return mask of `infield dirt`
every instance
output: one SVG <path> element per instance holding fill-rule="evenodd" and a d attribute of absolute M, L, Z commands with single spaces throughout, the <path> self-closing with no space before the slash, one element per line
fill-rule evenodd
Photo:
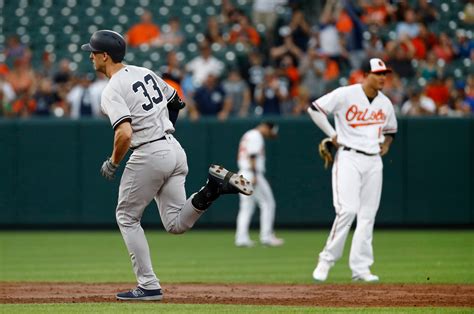
<path fill-rule="evenodd" d="M 163 285 L 164 295 L 163 303 L 188 304 L 237 304 L 260 305 L 284 305 L 340 307 L 474 307 L 474 285 L 446 284 L 317 284 L 302 285 L 266 284 L 218 284 L 181 283 Z M 82 283 L 55 283 L 5 282 L 0 284 L 0 303 L 72 303 L 95 302 L 120 302 L 115 300 L 115 293 L 133 288 L 133 284 L 119 283 L 102 283 L 98 284 Z"/>

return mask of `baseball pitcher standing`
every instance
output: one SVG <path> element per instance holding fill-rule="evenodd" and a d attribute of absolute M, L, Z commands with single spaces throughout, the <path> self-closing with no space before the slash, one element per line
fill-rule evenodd
<path fill-rule="evenodd" d="M 373 229 L 375 218 L 379 205 L 382 187 L 382 172 L 383 166 L 381 157 L 387 153 L 397 131 L 397 123 L 392 103 L 381 91 L 385 82 L 385 74 L 390 71 L 381 59 L 373 58 L 364 64 L 363 69 L 365 75 L 363 83 L 338 88 L 313 102 L 308 109 L 308 113 L 317 126 L 332 139 L 333 143 L 338 149 L 332 169 L 332 181 L 333 199 L 336 215 L 332 228 L 323 251 L 319 255 L 319 261 L 313 273 L 313 278 L 318 281 L 325 281 L 332 266 L 342 255 L 345 241 L 355 218 L 357 215 L 357 223 L 351 247 L 349 264 L 352 271 L 352 279 L 368 282 L 378 281 L 379 277 L 371 273 L 370 268 L 374 261 L 372 245 Z M 336 130 L 332 127 L 327 118 L 330 113 L 334 114 Z"/>
<path fill-rule="evenodd" d="M 244 196 L 240 197 L 240 207 L 237 219 L 237 227 L 235 239 L 236 246 L 241 247 L 250 247 L 254 246 L 254 242 L 249 238 L 249 228 L 252 215 L 257 204 L 260 209 L 260 241 L 262 245 L 273 247 L 280 246 L 284 243 L 283 239 L 277 238 L 273 232 L 273 228 L 275 213 L 275 200 L 270 186 L 265 177 L 265 139 L 276 138 L 278 131 L 278 126 L 269 120 L 261 123 L 256 127 L 246 132 L 242 137 L 239 144 L 238 153 L 238 159 L 239 173 L 251 180 L 254 188 L 254 192 L 252 196 Z"/>
<path fill-rule="evenodd" d="M 103 164 L 100 172 L 107 179 L 112 180 L 120 163 L 129 149 L 133 151 L 125 167 L 120 183 L 116 219 L 131 258 L 132 264 L 138 283 L 137 287 L 131 291 L 117 294 L 117 298 L 123 300 L 161 300 L 163 296 L 159 281 L 153 270 L 147 241 L 140 223 L 145 207 L 154 199 L 157 204 L 162 222 L 167 231 L 174 234 L 180 234 L 190 229 L 207 208 L 222 194 L 252 194 L 252 188 L 249 181 L 219 166 L 211 165 L 206 186 L 186 200 L 185 181 L 188 170 L 186 154 L 177 140 L 173 137 L 174 127 L 179 111 L 184 105 L 175 90 L 154 73 L 146 68 L 122 64 L 126 49 L 126 44 L 121 34 L 108 30 L 100 30 L 93 34 L 89 43 L 82 46 L 82 50 L 89 51 L 91 60 L 96 71 L 103 73 L 110 79 L 102 94 L 101 101 L 101 109 L 109 118 L 114 130 L 114 142 L 112 155 Z"/>

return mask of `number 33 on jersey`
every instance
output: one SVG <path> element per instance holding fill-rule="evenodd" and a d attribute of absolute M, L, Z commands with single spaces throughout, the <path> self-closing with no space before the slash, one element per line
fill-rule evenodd
<path fill-rule="evenodd" d="M 130 120 L 133 132 L 131 147 L 137 146 L 144 142 L 159 138 L 165 133 L 174 131 L 173 125 L 169 119 L 167 106 L 168 100 L 174 97 L 175 90 L 150 70 L 144 68 L 127 65 L 109 79 L 109 83 L 102 93 L 101 104 L 102 111 L 109 117 L 111 123 L 114 128 L 125 120 Z M 130 119 L 133 115 L 134 119 Z M 154 127 L 158 124 L 158 128 Z"/>

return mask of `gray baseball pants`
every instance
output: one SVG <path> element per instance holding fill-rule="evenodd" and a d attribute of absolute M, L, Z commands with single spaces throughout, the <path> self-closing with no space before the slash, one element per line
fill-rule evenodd
<path fill-rule="evenodd" d="M 121 179 L 116 214 L 116 219 L 131 258 L 133 268 L 139 286 L 146 289 L 160 289 L 159 281 L 153 270 L 148 243 L 140 222 L 145 208 L 154 198 L 158 207 L 162 223 L 167 231 L 174 234 L 183 233 L 191 228 L 203 212 L 195 209 L 191 203 L 192 196 L 186 200 L 185 181 L 188 171 L 187 160 L 185 152 L 177 140 L 171 135 L 166 135 L 166 139 L 143 145 L 134 151 L 127 162 Z"/>

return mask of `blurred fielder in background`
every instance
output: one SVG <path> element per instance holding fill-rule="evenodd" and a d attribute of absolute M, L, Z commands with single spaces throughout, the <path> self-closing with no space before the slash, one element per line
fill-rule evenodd
<path fill-rule="evenodd" d="M 318 281 L 325 281 L 332 266 L 342 255 L 345 241 L 355 218 L 357 215 L 357 223 L 351 247 L 349 264 L 352 271 L 352 279 L 369 282 L 378 281 L 379 277 L 371 273 L 370 268 L 374 261 L 372 245 L 373 229 L 375 218 L 380 202 L 382 187 L 382 172 L 383 166 L 381 157 L 387 153 L 397 130 L 397 123 L 392 103 L 381 91 L 384 85 L 386 73 L 390 71 L 381 59 L 374 58 L 363 65 L 364 77 L 363 83 L 338 88 L 313 102 L 308 111 L 315 124 L 331 139 L 334 146 L 338 149 L 332 169 L 332 177 L 333 199 L 336 215 L 327 243 L 323 250 L 319 255 L 319 262 L 313 273 L 313 278 Z M 336 130 L 330 124 L 327 117 L 330 112 L 334 114 Z"/>
<path fill-rule="evenodd" d="M 266 170 L 265 163 L 265 139 L 273 139 L 277 137 L 278 130 L 278 126 L 271 122 L 267 121 L 259 124 L 257 127 L 246 132 L 240 140 L 238 152 L 238 161 L 239 173 L 252 182 L 254 187 L 254 192 L 252 196 L 240 196 L 240 207 L 237 219 L 237 228 L 235 240 L 236 247 L 252 247 L 255 243 L 250 239 L 249 232 L 249 228 L 252 216 L 256 205 L 260 208 L 260 243 L 267 246 L 279 246 L 284 243 L 283 239 L 277 238 L 273 232 L 273 228 L 275 213 L 275 200 L 270 186 L 264 175 Z"/>
<path fill-rule="evenodd" d="M 89 43 L 82 46 L 82 50 L 89 51 L 91 60 L 96 71 L 103 73 L 110 79 L 102 94 L 101 107 L 103 111 L 109 118 L 114 130 L 114 142 L 112 155 L 103 164 L 100 172 L 107 179 L 112 180 L 119 165 L 129 149 L 133 151 L 125 167 L 120 183 L 116 218 L 130 255 L 138 286 L 131 291 L 117 294 L 117 298 L 123 300 L 161 300 L 163 295 L 159 281 L 152 268 L 149 247 L 140 220 L 147 205 L 155 198 L 164 228 L 170 233 L 179 234 L 189 230 L 210 205 L 222 194 L 234 194 L 243 193 L 249 196 L 252 192 L 250 182 L 220 166 L 212 165 L 209 169 L 208 181 L 202 189 L 186 200 L 185 181 L 188 171 L 187 158 L 184 150 L 172 134 L 179 110 L 185 106 L 174 89 L 154 73 L 146 68 L 122 64 L 126 49 L 125 39 L 119 34 L 108 30 L 100 30 L 93 34 Z"/>

